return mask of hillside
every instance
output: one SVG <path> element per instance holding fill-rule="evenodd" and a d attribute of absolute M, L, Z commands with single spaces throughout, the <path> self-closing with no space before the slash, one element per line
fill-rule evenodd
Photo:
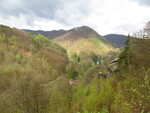
<path fill-rule="evenodd" d="M 133 36 L 128 36 L 123 50 L 118 57 L 118 52 L 102 37 L 90 28 L 85 26 L 73 29 L 62 36 L 56 38 L 56 41 L 71 44 L 68 47 L 69 55 L 71 55 L 68 61 L 67 50 L 63 48 L 63 47 L 52 42 L 52 41 L 40 34 L 34 33 L 27 33 L 18 29 L 0 25 L 0 113 L 149 113 L 149 109 L 150 101 L 149 103 L 150 87 L 150 56 L 149 58 L 150 50 L 150 40 L 149 35 L 142 34 Z M 146 34 L 150 33 L 149 23 L 148 29 L 146 26 Z M 78 45 L 77 47 L 73 45 Z M 106 57 L 101 57 L 106 55 Z"/>
<path fill-rule="evenodd" d="M 64 48 L 54 43 L 42 35 L 41 34 L 27 33 L 18 29 L 0 25 L 0 113 L 17 113 L 15 112 L 37 113 L 45 112 L 45 109 L 48 109 L 49 97 L 49 91 L 47 87 L 46 88 L 47 84 L 51 83 L 59 78 L 63 79 L 64 75 L 66 72 L 66 66 L 68 63 L 68 59 L 66 51 Z M 35 110 L 38 110 L 38 112 L 35 112 Z"/>
<path fill-rule="evenodd" d="M 146 33 L 145 30 L 142 35 L 141 32 L 135 36 L 128 36 L 123 50 L 120 54 L 118 58 L 118 61 L 115 61 L 114 66 L 117 65 L 117 70 L 115 71 L 108 70 L 103 64 L 99 70 L 100 71 L 101 70 L 101 74 L 96 74 L 96 70 L 89 74 L 95 74 L 94 78 L 89 80 L 90 84 L 86 85 L 83 81 L 85 81 L 85 76 L 81 83 L 78 83 L 78 87 L 73 86 L 78 90 L 74 92 L 74 95 L 72 109 L 73 113 L 75 113 L 79 111 L 79 113 L 149 113 L 150 109 L 150 101 L 148 101 L 150 97 L 150 75 L 150 56 L 149 58 L 150 52 L 150 35 L 149 37 L 150 29 L 150 24 L 148 24 L 144 30 L 146 29 Z M 106 74 L 101 68 L 107 69 Z M 79 69 L 83 67 L 81 65 Z M 108 76 L 106 77 L 106 79 L 104 75 Z M 144 34 L 147 33 L 147 35 Z"/>
<path fill-rule="evenodd" d="M 67 48 L 68 53 L 70 54 L 74 53 L 79 54 L 89 54 L 94 52 L 94 53 L 105 56 L 108 53 L 112 51 L 115 51 L 115 49 L 101 36 L 95 31 L 92 29 L 86 26 L 81 26 L 83 27 L 78 27 L 70 30 L 66 33 L 65 34 L 58 37 L 52 40 L 55 42 L 61 45 L 66 48 Z"/>
<path fill-rule="evenodd" d="M 0 78 L 4 83 L 5 81 L 4 75 L 5 76 L 9 85 L 4 86 L 7 87 L 11 87 L 11 85 L 15 80 L 12 83 L 12 79 L 16 79 L 18 80 L 23 77 L 27 75 L 31 75 L 37 78 L 38 76 L 40 79 L 44 79 L 44 83 L 52 80 L 64 74 L 65 72 L 65 65 L 66 67 L 68 61 L 67 58 L 66 50 L 60 46 L 52 42 L 48 39 L 40 34 L 27 33 L 18 29 L 5 26 L 1 25 L 0 28 Z M 2 87 L 1 82 L 0 83 L 0 87 Z M 3 92 L 3 90 L 0 91 Z M 11 80 L 9 81 L 10 78 Z"/>
<path fill-rule="evenodd" d="M 110 34 L 103 36 L 114 46 L 118 48 L 122 48 L 121 49 L 125 46 L 125 42 L 127 38 L 127 36 L 118 34 Z"/>
<path fill-rule="evenodd" d="M 68 31 L 64 30 L 58 30 L 46 31 L 38 30 L 34 30 L 22 29 L 22 30 L 27 32 L 38 33 L 44 35 L 44 36 L 50 38 L 48 39 L 53 39 L 57 37 L 66 33 Z"/>
<path fill-rule="evenodd" d="M 38 65 L 45 65 L 43 66 L 49 65 L 49 68 L 51 68 L 51 72 L 52 71 L 56 73 L 52 75 L 49 71 L 48 73 L 50 74 L 46 76 L 51 76 L 56 77 L 60 75 L 58 74 L 64 73 L 66 62 L 67 64 L 67 57 L 66 50 L 60 46 L 52 42 L 48 39 L 42 35 L 40 34 L 29 33 L 29 34 L 25 32 L 15 28 L 10 28 L 6 26 L 1 25 L 0 28 L 0 41 L 1 45 L 0 50 L 2 56 L 3 54 L 3 59 L 1 63 L 3 64 L 10 65 L 14 64 L 17 65 L 25 66 L 24 68 L 26 68 L 26 66 L 29 62 L 34 67 L 30 67 L 34 69 L 38 68 Z M 32 62 L 36 61 L 36 63 L 32 63 Z M 23 63 L 26 62 L 25 64 Z"/>

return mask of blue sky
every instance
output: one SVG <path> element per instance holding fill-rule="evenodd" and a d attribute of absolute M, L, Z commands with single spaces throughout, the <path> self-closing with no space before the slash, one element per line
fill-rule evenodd
<path fill-rule="evenodd" d="M 91 27 L 96 30 L 99 34 L 103 35 L 111 33 L 124 34 L 128 35 L 127 34 L 131 33 L 136 32 L 144 27 L 145 23 L 149 20 L 150 20 L 150 0 L 1 0 L 0 7 L 0 24 L 9 25 L 7 26 L 16 27 L 22 29 L 46 30 L 70 29 L 74 27 L 77 27 L 85 25 Z"/>

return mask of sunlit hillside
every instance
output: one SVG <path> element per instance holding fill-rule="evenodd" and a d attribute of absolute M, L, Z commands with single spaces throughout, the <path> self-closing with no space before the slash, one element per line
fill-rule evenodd
<path fill-rule="evenodd" d="M 75 28 L 69 31 L 65 34 L 54 39 L 54 43 L 55 42 L 61 45 L 66 48 L 67 48 L 67 50 L 69 54 L 70 56 L 70 54 L 74 54 L 75 53 L 79 55 L 80 54 L 84 53 L 89 54 L 93 52 L 99 55 L 105 56 L 110 52 L 117 51 L 117 49 L 116 49 L 109 44 L 106 40 L 95 31 L 92 29 L 88 27 L 84 26 L 83 27 Z"/>

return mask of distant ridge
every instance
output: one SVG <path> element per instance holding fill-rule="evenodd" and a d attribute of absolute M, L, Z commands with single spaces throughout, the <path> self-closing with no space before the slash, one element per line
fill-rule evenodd
<path fill-rule="evenodd" d="M 70 36 L 72 36 L 69 38 L 75 38 L 79 37 L 86 38 L 91 38 L 92 37 L 104 39 L 101 35 L 99 35 L 96 31 L 91 28 L 87 26 L 80 26 L 82 27 L 77 27 L 70 30 L 68 32 L 72 33 L 71 34 Z"/>
<path fill-rule="evenodd" d="M 44 31 L 42 30 L 34 30 L 22 29 L 23 31 L 30 32 L 39 33 L 49 38 L 49 39 L 53 39 L 57 37 L 66 33 L 67 31 L 62 29 L 60 30 Z"/>
<path fill-rule="evenodd" d="M 116 34 L 110 34 L 103 36 L 114 46 L 118 48 L 123 48 L 125 46 L 125 42 L 127 38 L 127 36 L 126 35 Z"/>

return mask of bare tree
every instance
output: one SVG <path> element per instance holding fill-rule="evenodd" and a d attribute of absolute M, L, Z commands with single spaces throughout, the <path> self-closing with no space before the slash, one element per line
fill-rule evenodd
<path fill-rule="evenodd" d="M 150 22 L 149 20 L 145 26 L 144 31 L 150 39 Z"/>
<path fill-rule="evenodd" d="M 144 66 L 142 67 L 148 68 L 150 65 L 149 63 L 148 63 L 150 59 L 149 60 L 150 48 L 150 21 L 147 22 L 149 23 L 146 23 L 145 27 L 133 36 L 137 38 L 135 40 L 134 37 L 132 42 L 134 43 L 134 51 L 136 51 L 136 53 L 137 53 L 139 57 L 138 58 L 138 62 L 140 62 L 141 67 Z"/>
<path fill-rule="evenodd" d="M 41 79 L 34 76 L 28 75 L 27 76 L 21 77 L 11 90 L 9 90 L 0 95 L 0 113 L 46 113 L 48 112 L 49 96 L 49 92 L 42 84 L 41 86 L 42 82 Z"/>

